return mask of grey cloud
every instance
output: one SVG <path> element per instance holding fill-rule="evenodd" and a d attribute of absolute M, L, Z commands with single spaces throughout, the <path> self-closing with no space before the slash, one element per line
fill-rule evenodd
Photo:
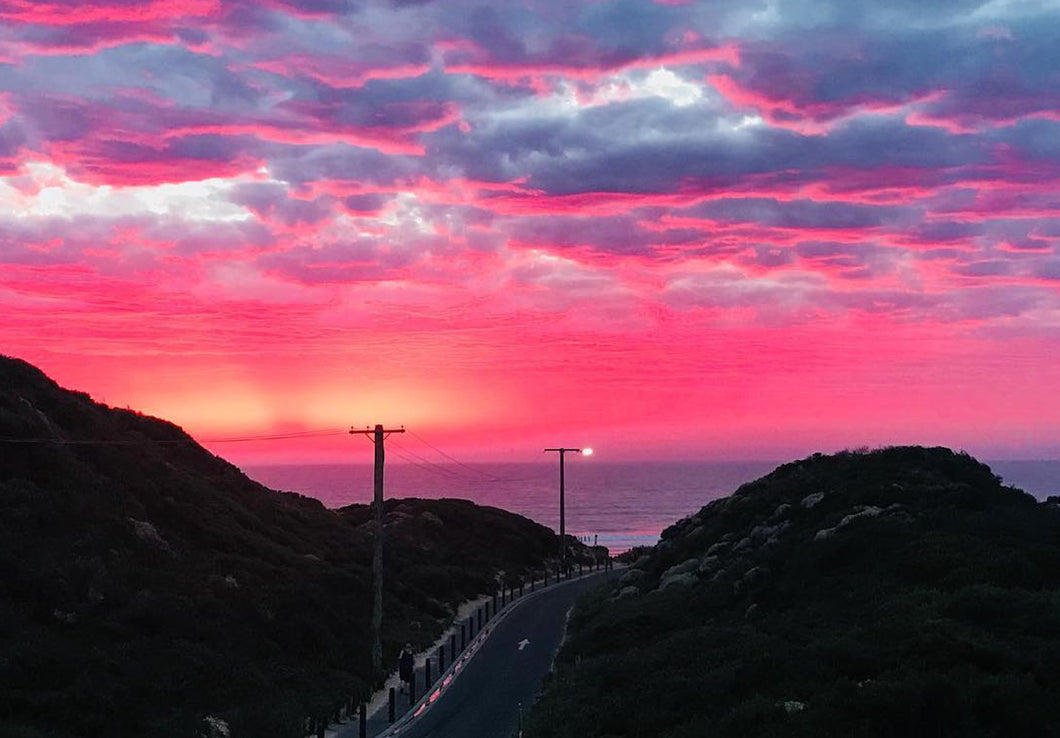
<path fill-rule="evenodd" d="M 910 207 L 864 205 L 839 202 L 818 202 L 810 200 L 781 201 L 767 198 L 733 198 L 719 201 L 712 201 L 678 211 L 680 213 L 724 220 L 752 222 L 768 226 L 788 228 L 843 229 L 865 229 L 878 227 L 890 222 L 907 219 Z"/>
<path fill-rule="evenodd" d="M 376 211 L 382 207 L 391 199 L 389 196 L 380 194 L 364 194 L 360 195 L 352 195 L 345 198 L 343 203 L 347 209 L 360 212 L 372 212 Z"/>
<path fill-rule="evenodd" d="M 966 276 L 978 277 L 1007 275 L 1012 273 L 1014 269 L 1013 263 L 1007 260 L 993 259 L 989 259 L 954 265 L 953 272 Z"/>
<path fill-rule="evenodd" d="M 1045 259 L 1036 263 L 1033 268 L 1033 274 L 1039 278 L 1051 280 L 1060 280 L 1060 259 Z"/>
<path fill-rule="evenodd" d="M 380 186 L 396 186 L 413 176 L 424 173 L 422 159 L 395 155 L 386 155 L 372 149 L 340 144 L 310 147 L 278 145 L 269 147 L 271 168 L 275 177 L 296 185 L 304 185 L 317 180 L 348 180 Z"/>
<path fill-rule="evenodd" d="M 241 183 L 234 187 L 230 198 L 232 202 L 245 206 L 262 217 L 277 220 L 288 225 L 300 223 L 317 223 L 332 213 L 330 203 L 323 199 L 305 200 L 291 197 L 286 186 L 273 183 Z"/>

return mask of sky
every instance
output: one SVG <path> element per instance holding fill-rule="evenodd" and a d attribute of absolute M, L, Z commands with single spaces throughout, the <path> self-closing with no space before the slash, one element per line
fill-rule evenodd
<path fill-rule="evenodd" d="M 592 444 L 605 459 L 779 459 L 844 448 L 904 443 L 942 444 L 990 458 L 1060 458 L 1060 5 L 1054 0 L 710 0 L 586 0 L 502 3 L 467 0 L 0 0 L 0 352 L 32 361 L 66 387 L 172 420 L 228 458 L 244 462 L 369 461 L 371 447 L 337 430 L 380 423 L 405 425 L 460 460 L 540 459 L 543 446 Z M 222 443 L 222 439 L 330 430 L 334 435 L 282 441 Z"/>

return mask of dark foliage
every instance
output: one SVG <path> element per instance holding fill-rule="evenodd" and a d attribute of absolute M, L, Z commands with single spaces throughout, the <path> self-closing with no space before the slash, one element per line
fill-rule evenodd
<path fill-rule="evenodd" d="M 1004 487 L 984 464 L 946 449 L 911 447 L 813 457 L 784 466 L 669 528 L 651 554 L 639 558 L 614 586 L 581 602 L 570 622 L 570 638 L 544 696 L 534 710 L 526 734 L 534 738 L 648 736 L 1033 736 L 1058 734 L 1054 707 L 1060 696 L 1060 516 L 1055 505 L 1040 504 L 1021 491 Z"/>
<path fill-rule="evenodd" d="M 73 736 L 195 736 L 207 714 L 228 720 L 235 736 L 300 736 L 303 717 L 331 711 L 338 701 L 367 691 L 376 677 L 369 668 L 371 526 L 366 526 L 368 507 L 329 511 L 314 499 L 264 488 L 201 447 L 173 424 L 94 403 L 85 395 L 64 390 L 25 362 L 0 357 L 0 439 L 32 442 L 0 445 L 0 735 L 65 738 Z M 514 577 L 541 566 L 557 545 L 553 532 L 519 516 L 457 500 L 389 500 L 387 524 L 384 655 L 389 664 L 406 640 L 426 645 L 446 626 L 458 601 L 495 588 L 498 576 Z"/>

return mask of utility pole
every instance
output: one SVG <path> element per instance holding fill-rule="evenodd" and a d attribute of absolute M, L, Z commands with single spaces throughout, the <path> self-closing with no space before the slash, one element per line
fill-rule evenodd
<path fill-rule="evenodd" d="M 588 455 L 592 455 L 592 448 L 583 449 L 579 448 L 558 447 L 544 449 L 545 452 L 559 452 L 560 494 L 560 529 L 559 533 L 560 559 L 561 572 L 566 573 L 565 520 L 565 480 L 564 461 L 565 453 L 570 452 Z"/>
<path fill-rule="evenodd" d="M 406 429 L 385 429 L 383 425 L 377 424 L 374 429 L 368 428 L 362 430 L 351 428 L 349 434 L 371 436 L 375 447 L 374 462 L 374 490 L 375 524 L 373 563 L 372 569 L 374 594 L 372 616 L 372 635 L 371 656 L 373 672 L 378 675 L 382 669 L 381 630 L 382 622 L 382 596 L 383 518 L 384 443 L 390 433 L 404 433 Z"/>

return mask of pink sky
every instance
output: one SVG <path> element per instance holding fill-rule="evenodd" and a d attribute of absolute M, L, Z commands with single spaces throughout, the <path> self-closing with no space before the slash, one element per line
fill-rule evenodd
<path fill-rule="evenodd" d="M 987 457 L 1060 457 L 1060 75 L 1056 54 L 1057 16 L 1038 4 L 959 0 L 941 7 L 856 0 L 770 5 L 731 1 L 685 4 L 644 0 L 520 3 L 300 0 L 0 1 L 0 351 L 33 362 L 66 386 L 173 420 L 201 439 L 402 423 L 459 458 L 525 461 L 556 443 L 595 445 L 602 458 L 783 458 L 853 446 L 907 443 L 944 444 Z M 366 444 L 337 435 L 296 441 L 210 445 L 237 462 L 369 460 Z"/>

